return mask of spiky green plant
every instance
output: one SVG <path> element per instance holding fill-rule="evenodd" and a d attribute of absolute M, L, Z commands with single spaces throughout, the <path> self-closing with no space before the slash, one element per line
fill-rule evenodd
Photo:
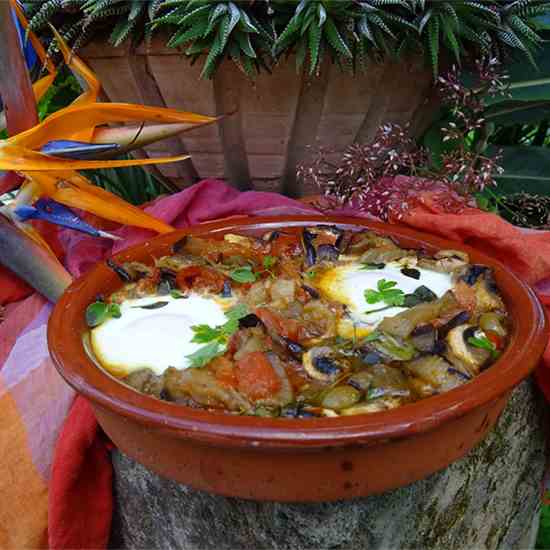
<path fill-rule="evenodd" d="M 193 59 L 204 56 L 203 77 L 211 77 L 222 60 L 230 57 L 248 76 L 253 76 L 261 66 L 268 67 L 284 54 L 295 53 L 298 69 L 304 67 L 312 74 L 317 74 L 326 56 L 350 69 L 365 68 L 373 56 L 399 56 L 407 52 L 424 52 L 435 76 L 439 74 L 442 60 L 450 58 L 459 63 L 465 58 L 487 54 L 501 58 L 511 52 L 520 52 L 533 63 L 533 53 L 541 43 L 541 30 L 536 27 L 533 18 L 550 13 L 550 0 L 392 0 L 243 0 L 239 1 L 195 0 L 26 0 L 25 7 L 31 18 L 31 29 L 38 32 L 52 22 L 62 29 L 63 36 L 77 48 L 98 33 L 109 31 L 111 44 L 118 45 L 128 39 L 137 42 L 144 38 L 150 39 L 153 32 L 169 32 L 168 46 L 179 48 Z"/>
<path fill-rule="evenodd" d="M 151 28 L 155 29 L 164 25 L 175 25 L 177 30 L 172 34 L 168 42 L 169 47 L 185 46 L 185 53 L 195 59 L 202 55 L 207 56 L 202 71 L 202 77 L 210 78 L 221 60 L 229 56 L 244 73 L 253 78 L 260 65 L 266 66 L 266 57 L 269 57 L 275 38 L 274 29 L 267 24 L 261 23 L 253 7 L 241 2 L 241 6 L 231 1 L 183 0 L 167 0 L 161 7 L 164 13 L 152 21 Z"/>

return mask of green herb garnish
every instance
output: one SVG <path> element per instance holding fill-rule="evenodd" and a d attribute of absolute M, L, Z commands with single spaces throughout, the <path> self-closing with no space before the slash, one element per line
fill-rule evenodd
<path fill-rule="evenodd" d="M 254 283 L 257 279 L 257 274 L 253 271 L 251 265 L 240 267 L 235 269 L 230 272 L 229 275 L 233 280 L 239 283 Z"/>
<path fill-rule="evenodd" d="M 312 279 L 316 277 L 316 272 L 314 270 L 311 270 L 304 272 L 304 275 L 309 278 Z"/>
<path fill-rule="evenodd" d="M 500 356 L 500 352 L 496 348 L 496 347 L 487 337 L 483 336 L 473 336 L 468 338 L 468 343 L 472 346 L 480 349 L 484 349 L 491 352 L 492 359 L 496 359 Z"/>
<path fill-rule="evenodd" d="M 183 299 L 188 297 L 180 291 L 175 289 L 174 289 L 170 291 L 170 296 L 175 299 Z"/>
<path fill-rule="evenodd" d="M 205 324 L 197 325 L 191 327 L 194 333 L 191 342 L 205 344 L 195 352 L 185 357 L 191 362 L 190 367 L 197 368 L 204 366 L 217 356 L 223 355 L 227 349 L 229 338 L 239 329 L 239 320 L 249 314 L 249 312 L 245 304 L 238 304 L 225 312 L 227 322 L 222 325 L 214 327 Z"/>
<path fill-rule="evenodd" d="M 203 367 L 215 358 L 225 353 L 227 346 L 219 341 L 213 341 L 202 347 L 193 353 L 186 356 L 186 358 L 190 360 L 191 364 L 190 367 L 195 368 Z"/>
<path fill-rule="evenodd" d="M 121 318 L 121 313 L 120 306 L 115 303 L 108 304 L 100 301 L 96 301 L 88 306 L 86 310 L 85 317 L 88 327 L 93 328 L 98 326 L 110 318 Z"/>
<path fill-rule="evenodd" d="M 369 304 L 384 303 L 385 305 L 382 309 L 387 309 L 388 307 L 401 306 L 404 304 L 405 296 L 404 292 L 396 288 L 397 282 L 393 281 L 389 281 L 385 279 L 382 279 L 377 282 L 377 290 L 367 289 L 364 293 L 365 299 Z M 373 310 L 369 311 L 366 311 L 367 314 L 378 310 Z"/>

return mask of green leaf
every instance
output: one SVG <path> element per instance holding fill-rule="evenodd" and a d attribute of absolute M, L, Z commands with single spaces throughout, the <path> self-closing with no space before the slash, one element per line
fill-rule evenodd
<path fill-rule="evenodd" d="M 229 276 L 235 281 L 241 283 L 251 283 L 256 281 L 257 277 L 250 266 L 245 266 L 236 269 L 229 273 Z"/>
<path fill-rule="evenodd" d="M 113 318 L 120 318 L 122 315 L 120 307 L 120 305 L 116 303 L 110 303 L 108 309 L 108 314 Z"/>
<path fill-rule="evenodd" d="M 468 343 L 472 346 L 478 348 L 487 350 L 492 352 L 496 350 L 495 345 L 484 336 L 480 337 L 473 336 L 468 338 Z"/>
<path fill-rule="evenodd" d="M 347 44 L 342 37 L 332 18 L 329 17 L 326 21 L 323 27 L 324 33 L 328 41 L 335 50 L 339 53 L 345 57 L 349 59 L 354 58 Z"/>
<path fill-rule="evenodd" d="M 194 335 L 191 341 L 195 343 L 207 343 L 220 337 L 221 333 L 221 329 L 211 327 L 205 324 L 197 325 L 191 326 L 191 328 L 194 333 Z"/>
<path fill-rule="evenodd" d="M 244 304 L 237 304 L 225 312 L 225 316 L 230 320 L 238 320 L 246 316 L 250 313 L 248 307 Z"/>
<path fill-rule="evenodd" d="M 239 326 L 239 321 L 236 319 L 231 319 L 224 323 L 221 327 L 221 331 L 222 335 L 226 336 L 230 336 L 236 332 L 238 330 Z"/>
<path fill-rule="evenodd" d="M 185 297 L 187 296 L 180 291 L 175 289 L 170 291 L 170 296 L 175 299 L 182 299 L 187 298 Z"/>
<path fill-rule="evenodd" d="M 109 311 L 108 304 L 98 301 L 89 305 L 86 310 L 85 317 L 88 327 L 93 328 L 101 324 L 109 318 Z"/>
<path fill-rule="evenodd" d="M 497 190 L 506 194 L 511 193 L 524 192 L 549 196 L 550 192 L 550 149 L 545 147 L 527 146 L 511 146 L 501 148 L 503 155 L 503 159 L 500 164 L 504 169 L 504 174 L 494 176 L 498 184 Z M 495 148 L 489 147 L 488 151 L 491 155 Z"/>
<path fill-rule="evenodd" d="M 213 341 L 202 347 L 193 353 L 186 356 L 186 357 L 190 362 L 190 368 L 199 368 L 204 366 L 209 363 L 213 359 L 221 355 L 226 352 L 226 346 L 218 341 Z"/>

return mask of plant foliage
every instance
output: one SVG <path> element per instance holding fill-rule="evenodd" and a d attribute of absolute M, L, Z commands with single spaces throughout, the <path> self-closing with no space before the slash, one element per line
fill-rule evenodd
<path fill-rule="evenodd" d="M 250 77 L 261 67 L 270 67 L 281 55 L 295 53 L 298 70 L 305 66 L 311 75 L 318 73 L 326 56 L 350 69 L 365 68 L 370 58 L 383 55 L 397 57 L 409 51 L 423 51 L 437 76 L 442 60 L 451 57 L 459 64 L 467 55 L 501 57 L 511 52 L 520 52 L 533 64 L 534 53 L 542 42 L 541 33 L 549 28 L 550 0 L 437 0 L 266 0 L 262 1 L 170 0 L 25 0 L 25 8 L 31 17 L 30 28 L 38 32 L 52 22 L 59 27 L 63 36 L 77 49 L 98 32 L 109 31 L 111 43 L 116 46 L 129 39 L 136 43 L 158 31 L 169 31 L 168 46 L 180 48 L 194 60 L 204 56 L 203 77 L 211 77 L 222 59 L 230 58 Z"/>

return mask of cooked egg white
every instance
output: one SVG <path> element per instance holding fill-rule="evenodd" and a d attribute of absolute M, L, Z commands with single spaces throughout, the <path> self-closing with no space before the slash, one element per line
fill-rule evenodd
<path fill-rule="evenodd" d="M 187 298 L 176 299 L 169 296 L 155 296 L 125 301 L 120 306 L 122 317 L 109 319 L 91 331 L 90 339 L 93 352 L 103 367 L 117 375 L 122 376 L 144 368 L 150 368 L 155 374 L 160 375 L 170 366 L 180 369 L 189 367 L 189 360 L 185 357 L 204 345 L 191 342 L 194 334 L 190 326 L 204 324 L 214 327 L 228 321 L 223 312 L 234 304 L 234 300 L 192 294 Z M 143 307 L 160 301 L 169 303 L 157 309 L 143 309 Z"/>
<path fill-rule="evenodd" d="M 339 335 L 346 338 L 362 338 L 370 332 L 386 317 L 391 317 L 407 309 L 395 307 L 372 313 L 365 312 L 383 307 L 385 303 L 368 304 L 364 294 L 367 289 L 377 290 L 377 283 L 382 279 L 398 283 L 394 288 L 402 290 L 406 294 L 411 293 L 420 286 L 425 286 L 431 290 L 439 297 L 453 287 L 450 274 L 415 267 L 420 273 L 420 279 L 415 279 L 400 272 L 404 265 L 397 262 L 387 263 L 383 269 L 364 270 L 359 262 L 351 262 L 347 264 L 337 266 L 321 274 L 316 285 L 329 299 L 347 305 L 350 319 L 343 319 L 339 327 Z"/>

